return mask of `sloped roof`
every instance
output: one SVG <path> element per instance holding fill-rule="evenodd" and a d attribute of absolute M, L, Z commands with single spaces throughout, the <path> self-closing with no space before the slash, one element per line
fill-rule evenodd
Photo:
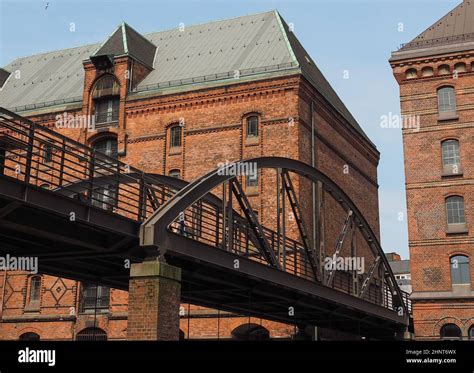
<path fill-rule="evenodd" d="M 127 54 L 133 57 L 148 66 L 153 68 L 153 62 L 156 50 L 156 46 L 151 42 L 132 28 L 127 23 L 123 22 L 97 51 L 92 56 L 111 55 L 115 56 Z"/>
<path fill-rule="evenodd" d="M 181 85 L 199 82 L 221 81 L 226 78 L 232 83 L 235 70 L 256 80 L 269 72 L 277 73 L 300 72 L 353 127 L 370 142 L 362 129 L 304 49 L 277 11 L 256 14 L 191 26 L 185 26 L 183 30 L 175 29 L 153 33 L 142 36 L 125 23 L 121 24 L 104 43 L 78 47 L 30 56 L 17 59 L 5 67 L 8 72 L 20 71 L 21 79 L 9 78 L 0 94 L 0 105 L 18 111 L 28 109 L 21 106 L 29 105 L 40 106 L 49 104 L 82 100 L 84 73 L 82 62 L 94 55 L 110 54 L 114 55 L 129 54 L 152 67 L 153 71 L 137 86 L 136 91 L 161 89 L 176 84 Z"/>
<path fill-rule="evenodd" d="M 449 52 L 449 46 L 474 42 L 474 0 L 465 0 L 455 8 L 440 19 L 411 41 L 403 45 L 394 55 L 405 52 L 413 54 L 420 53 L 421 50 L 428 49 L 432 53 L 433 47 L 443 52 L 446 48 Z"/>

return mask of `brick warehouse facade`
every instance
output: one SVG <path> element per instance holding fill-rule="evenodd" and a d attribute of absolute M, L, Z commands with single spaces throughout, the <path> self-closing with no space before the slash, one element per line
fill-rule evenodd
<path fill-rule="evenodd" d="M 124 23 L 101 45 L 80 47 L 16 60 L 2 71 L 12 75 L 5 82 L 0 104 L 51 128 L 57 128 L 58 114 L 106 116 L 95 129 L 59 128 L 62 134 L 115 155 L 122 161 L 147 172 L 171 175 L 190 181 L 217 167 L 220 163 L 261 156 L 283 156 L 311 163 L 311 126 L 314 121 L 316 166 L 341 186 L 364 214 L 374 231 L 379 236 L 377 168 L 379 153 L 340 100 L 276 11 L 149 35 L 146 39 Z M 44 275 L 38 277 L 18 272 L 3 272 L 0 281 L 0 339 L 18 339 L 28 333 L 36 333 L 41 339 L 60 340 L 86 339 L 88 331 L 101 329 L 109 340 L 126 339 L 128 293 L 119 290 L 93 289 L 96 302 L 92 307 L 88 304 L 86 286 L 76 281 Z M 248 324 L 260 326 L 259 333 L 267 331 L 272 338 L 292 338 L 296 327 L 266 320 L 233 315 L 196 306 L 181 305 L 180 329 L 183 338 L 229 338 Z M 275 226 L 276 204 L 270 184 L 274 176 L 263 172 L 255 184 L 245 183 L 251 203 L 263 224 L 271 228 Z M 229 31 L 232 37 L 246 28 L 251 30 L 249 41 L 242 40 L 243 46 L 229 39 L 211 49 L 213 34 Z M 340 230 L 340 224 L 329 224 L 342 220 L 334 208 L 327 220 L 325 238 L 333 244 Z M 295 183 L 302 205 L 311 206 L 310 185 Z M 55 72 L 52 66 L 44 76 L 38 77 L 38 71 L 28 71 L 34 63 L 60 67 Z M 290 217 L 285 217 L 290 234 L 296 235 L 297 227 Z M 78 68 L 74 70 L 64 67 L 64 59 L 75 62 Z M 259 49 L 269 57 L 261 62 L 253 53 Z M 304 218 L 310 228 L 311 210 L 307 209 Z M 24 72 L 18 83 L 12 76 L 17 71 Z M 48 92 L 52 99 L 45 103 L 43 92 Z M 249 123 L 256 123 L 255 133 L 249 130 Z M 176 70 L 188 79 L 176 79 Z M 245 51 L 232 54 L 238 46 Z M 232 53 L 221 58 L 220 53 Z M 19 94 L 18 89 L 30 90 Z"/>
<path fill-rule="evenodd" d="M 474 277 L 474 160 L 474 54 L 474 1 L 467 0 L 411 42 L 392 54 L 390 61 L 396 79 L 400 86 L 401 111 L 406 125 L 403 131 L 410 254 L 413 291 L 412 297 L 416 338 L 425 340 L 450 339 L 474 339 L 474 292 L 472 288 Z"/>

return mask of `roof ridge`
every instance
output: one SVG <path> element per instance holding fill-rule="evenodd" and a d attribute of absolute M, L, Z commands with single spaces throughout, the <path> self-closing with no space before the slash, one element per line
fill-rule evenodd
<path fill-rule="evenodd" d="M 275 10 L 274 8 L 273 10 L 265 11 L 254 13 L 249 13 L 247 14 L 234 17 L 217 19 L 205 22 L 198 23 L 187 26 L 184 28 L 188 28 L 201 26 L 209 24 L 212 24 L 220 22 L 235 20 L 240 18 L 244 18 L 252 16 L 255 16 L 263 14 L 273 13 Z M 163 30 L 155 31 L 144 34 L 145 35 L 149 35 L 164 32 L 172 31 L 178 29 L 175 27 L 172 28 L 164 29 Z"/>
<path fill-rule="evenodd" d="M 279 25 L 281 31 L 283 35 L 288 49 L 293 60 L 293 62 L 296 62 L 297 66 L 300 67 L 300 64 L 295 54 L 288 37 L 287 32 L 284 26 L 285 23 L 288 26 L 286 22 L 280 14 L 276 8 L 274 11 L 273 11 Z"/>
<path fill-rule="evenodd" d="M 44 52 L 36 53 L 18 57 L 10 61 L 7 65 L 3 66 L 4 68 L 10 64 L 20 59 L 47 54 L 63 51 L 91 46 L 99 45 L 98 48 L 91 53 L 92 56 L 97 52 L 118 29 L 124 23 L 142 37 L 149 42 L 153 44 L 147 37 L 151 35 L 176 30 L 176 27 L 172 28 L 164 29 L 145 33 L 141 33 L 136 30 L 123 20 L 116 28 L 102 41 L 98 41 L 94 43 L 79 45 L 73 47 L 57 49 L 52 50 Z M 229 18 L 223 18 L 206 22 L 198 23 L 185 27 L 189 28 L 194 27 L 221 22 L 228 21 L 263 14 L 273 13 L 277 10 L 275 9 L 271 10 L 254 13 L 249 13 L 245 15 L 238 16 Z"/>

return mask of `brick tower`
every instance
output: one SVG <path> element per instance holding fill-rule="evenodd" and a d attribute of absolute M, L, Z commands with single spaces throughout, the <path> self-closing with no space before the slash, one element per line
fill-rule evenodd
<path fill-rule="evenodd" d="M 474 339 L 474 292 L 472 288 L 474 271 L 474 134 L 474 1 L 466 0 L 413 40 L 392 54 L 390 61 L 394 75 L 400 87 L 400 98 L 403 123 L 420 123 L 403 129 L 409 237 L 413 291 L 412 297 L 414 312 L 415 335 L 417 339 Z"/>

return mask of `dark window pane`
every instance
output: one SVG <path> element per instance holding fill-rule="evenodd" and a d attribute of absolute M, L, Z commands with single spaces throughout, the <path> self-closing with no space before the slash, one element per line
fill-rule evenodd
<path fill-rule="evenodd" d="M 81 312 L 89 312 L 97 310 L 105 310 L 109 308 L 109 288 L 104 286 L 98 286 L 94 284 L 88 284 L 86 283 L 82 285 L 81 300 Z"/>
<path fill-rule="evenodd" d="M 257 137 L 258 135 L 258 117 L 256 116 L 252 116 L 247 119 L 247 137 Z"/>
<path fill-rule="evenodd" d="M 171 128 L 170 139 L 170 147 L 180 147 L 182 142 L 182 130 L 180 126 L 175 126 Z"/>
<path fill-rule="evenodd" d="M 95 120 L 97 124 L 108 123 L 118 121 L 119 111 L 119 98 L 109 98 L 105 99 L 95 100 Z"/>
<path fill-rule="evenodd" d="M 93 148 L 97 151 L 108 156 L 108 157 L 117 158 L 118 156 L 118 147 L 117 140 L 114 138 L 109 138 L 102 140 L 98 141 L 93 144 Z"/>
<path fill-rule="evenodd" d="M 41 277 L 37 276 L 35 276 L 31 278 L 30 295 L 30 302 L 35 302 L 39 301 L 40 296 L 41 284 Z"/>
<path fill-rule="evenodd" d="M 52 149 L 52 145 L 50 144 L 45 144 L 43 148 L 43 161 L 47 163 L 52 161 L 53 152 Z"/>
<path fill-rule="evenodd" d="M 21 335 L 20 334 L 19 340 L 26 341 L 36 341 L 40 340 L 40 336 L 37 334 L 33 332 L 28 332 Z"/>
<path fill-rule="evenodd" d="M 440 332 L 442 340 L 443 339 L 461 339 L 461 331 L 459 327 L 457 325 L 453 324 L 446 324 L 441 328 L 441 332 Z"/>

